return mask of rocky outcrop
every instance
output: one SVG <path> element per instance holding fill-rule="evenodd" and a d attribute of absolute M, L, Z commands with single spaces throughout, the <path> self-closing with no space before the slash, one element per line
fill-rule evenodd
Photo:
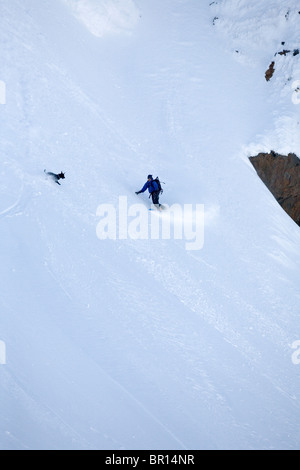
<path fill-rule="evenodd" d="M 254 157 L 250 157 L 250 160 L 260 177 L 286 212 L 291 216 L 296 223 L 300 226 L 300 159 L 294 154 L 290 154 L 287 156 L 280 155 L 272 151 L 269 153 L 261 153 Z"/>
<path fill-rule="evenodd" d="M 265 77 L 267 81 L 271 81 L 269 80 L 273 77 L 275 70 L 275 62 L 273 61 L 270 65 L 268 69 L 265 74 Z"/>

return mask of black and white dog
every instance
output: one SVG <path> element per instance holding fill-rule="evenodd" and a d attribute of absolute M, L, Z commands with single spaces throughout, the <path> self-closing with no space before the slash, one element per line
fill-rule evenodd
<path fill-rule="evenodd" d="M 50 177 L 59 185 L 62 185 L 59 182 L 60 179 L 65 179 L 65 173 L 61 172 L 60 174 L 56 174 L 51 172 L 46 172 L 48 171 L 44 170 L 45 174 Z"/>

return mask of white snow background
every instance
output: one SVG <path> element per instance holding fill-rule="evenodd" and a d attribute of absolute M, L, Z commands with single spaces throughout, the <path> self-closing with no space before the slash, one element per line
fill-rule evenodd
<path fill-rule="evenodd" d="M 0 449 L 300 449 L 300 367 L 292 362 L 292 344 L 300 338 L 299 285 L 300 229 L 282 210 L 249 164 L 248 157 L 260 151 L 293 152 L 300 155 L 300 106 L 295 105 L 293 83 L 300 79 L 299 56 L 276 56 L 276 74 L 268 84 L 263 76 L 277 51 L 299 47 L 299 2 L 295 0 L 225 0 L 211 4 L 203 0 L 0 0 L 0 79 L 6 86 L 5 104 L 0 104 L 0 339 L 6 347 L 6 361 L 0 367 Z M 205 242 L 201 251 L 187 251 L 181 240 L 99 240 L 96 235 L 99 204 L 118 204 L 119 196 L 127 196 L 129 205 L 148 200 L 146 195 L 135 196 L 150 172 L 166 182 L 162 203 L 204 204 L 206 209 Z M 67 173 L 61 187 L 44 178 L 44 170 Z"/>

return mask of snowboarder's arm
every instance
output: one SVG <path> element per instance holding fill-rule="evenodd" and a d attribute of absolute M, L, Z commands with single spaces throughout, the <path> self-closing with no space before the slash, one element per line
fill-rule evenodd
<path fill-rule="evenodd" d="M 143 188 L 138 192 L 136 194 L 144 193 L 148 188 L 148 182 L 146 182 Z"/>

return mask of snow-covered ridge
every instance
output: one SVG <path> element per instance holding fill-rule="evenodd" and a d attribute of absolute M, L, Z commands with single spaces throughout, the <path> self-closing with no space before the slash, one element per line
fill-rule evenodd
<path fill-rule="evenodd" d="M 75 17 L 85 25 L 92 34 L 98 37 L 102 37 L 107 34 L 113 34 L 126 32 L 130 32 L 134 27 L 139 17 L 139 11 L 133 0 L 61 0 L 70 7 Z"/>

